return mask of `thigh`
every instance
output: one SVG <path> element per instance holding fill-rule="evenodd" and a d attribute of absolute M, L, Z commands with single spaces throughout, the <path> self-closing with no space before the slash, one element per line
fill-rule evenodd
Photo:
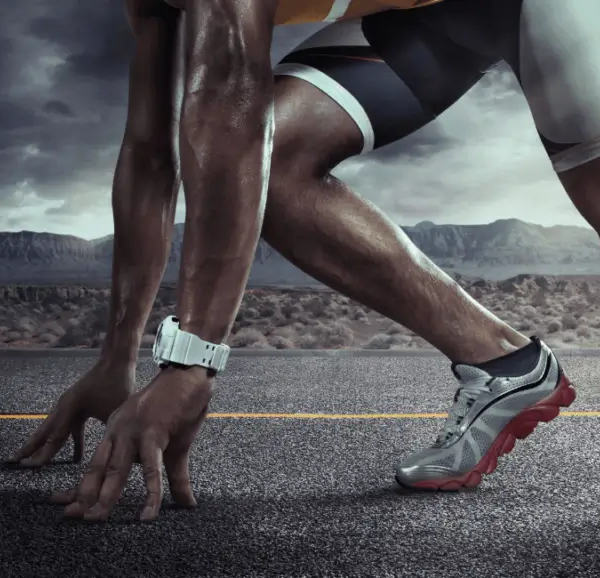
<path fill-rule="evenodd" d="M 274 74 L 293 76 L 312 84 L 330 97 L 354 120 L 363 137 L 363 153 L 401 139 L 424 126 L 449 107 L 479 80 L 493 60 L 489 55 L 458 44 L 444 30 L 427 19 L 434 16 L 435 6 L 413 10 L 391 10 L 361 19 L 342 21 L 327 26 L 295 49 L 276 66 Z M 435 10 L 438 20 L 443 21 L 443 13 Z"/>
<path fill-rule="evenodd" d="M 515 55 L 511 63 L 519 79 L 543 144 L 557 172 L 563 172 L 600 157 L 600 2 L 596 0 L 521 0 L 521 6 L 517 37 L 518 49 L 513 51 Z"/>

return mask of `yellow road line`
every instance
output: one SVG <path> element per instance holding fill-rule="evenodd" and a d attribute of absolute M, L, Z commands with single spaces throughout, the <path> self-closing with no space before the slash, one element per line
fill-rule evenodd
<path fill-rule="evenodd" d="M 381 413 L 347 414 L 307 413 L 233 413 L 211 413 L 206 416 L 210 419 L 299 419 L 307 420 L 312 419 L 336 420 L 387 419 L 422 419 L 443 418 L 447 417 L 447 413 Z M 45 419 L 48 414 L 0 414 L 0 420 L 38 420 Z M 564 411 L 559 415 L 567 417 L 600 417 L 600 411 Z"/>

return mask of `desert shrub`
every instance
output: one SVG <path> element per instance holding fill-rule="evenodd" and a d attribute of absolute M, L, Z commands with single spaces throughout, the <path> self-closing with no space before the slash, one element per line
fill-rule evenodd
<path fill-rule="evenodd" d="M 333 320 L 339 318 L 341 314 L 340 314 L 339 310 L 336 310 L 336 308 L 329 308 L 325 310 L 324 317 L 327 319 Z"/>
<path fill-rule="evenodd" d="M 410 345 L 413 339 L 411 336 L 403 334 L 399 334 L 391 336 L 392 340 L 392 346 L 397 346 L 402 348 L 406 347 Z"/>
<path fill-rule="evenodd" d="M 354 335 L 352 330 L 347 325 L 337 322 L 328 324 L 318 323 L 312 331 L 321 347 L 326 348 L 338 348 L 350 345 L 354 340 Z"/>
<path fill-rule="evenodd" d="M 44 327 L 47 332 L 51 333 L 60 337 L 65 334 L 66 330 L 59 322 L 55 321 L 51 321 L 44 324 Z"/>
<path fill-rule="evenodd" d="M 256 319 L 260 318 L 260 315 L 259 310 L 253 307 L 250 307 L 240 311 L 241 316 L 245 319 Z"/>
<path fill-rule="evenodd" d="M 364 349 L 390 349 L 392 345 L 393 341 L 391 335 L 381 334 L 376 334 L 369 339 L 364 345 Z"/>
<path fill-rule="evenodd" d="M 242 329 L 230 337 L 229 343 L 231 347 L 237 348 L 250 347 L 256 347 L 267 343 L 265 336 L 259 331 L 253 328 L 242 328 Z"/>
<path fill-rule="evenodd" d="M 277 349 L 290 349 L 294 348 L 294 344 L 291 340 L 284 337 L 275 335 L 271 335 L 268 339 L 268 344 Z"/>
<path fill-rule="evenodd" d="M 36 323 L 29 317 L 23 317 L 19 319 L 16 329 L 20 331 L 33 333 L 36 331 L 37 327 Z"/>
<path fill-rule="evenodd" d="M 326 311 L 326 307 L 322 300 L 318 297 L 313 297 L 308 300 L 304 305 L 304 311 L 314 317 L 321 317 L 325 316 Z"/>
<path fill-rule="evenodd" d="M 55 347 L 74 347 L 82 345 L 85 341 L 86 337 L 86 333 L 81 327 L 77 327 L 69 326 L 66 331 L 55 343 Z"/>
<path fill-rule="evenodd" d="M 262 318 L 266 318 L 271 317 L 275 314 L 277 310 L 276 306 L 272 303 L 263 303 L 259 304 L 257 308 L 259 316 Z"/>
<path fill-rule="evenodd" d="M 547 304 L 547 294 L 545 290 L 540 288 L 535 294 L 532 299 L 532 305 L 536 307 L 539 307 Z"/>
<path fill-rule="evenodd" d="M 549 333 L 555 333 L 561 330 L 562 326 L 561 322 L 557 319 L 552 319 L 554 320 L 549 321 L 547 325 L 547 329 Z"/>
<path fill-rule="evenodd" d="M 530 331 L 533 329 L 533 325 L 531 321 L 527 320 L 521 320 L 515 324 L 515 328 L 519 331 Z"/>
<path fill-rule="evenodd" d="M 394 323 L 388 327 L 386 331 L 387 336 L 388 335 L 398 335 L 404 333 L 405 330 L 403 326 L 397 323 Z"/>
<path fill-rule="evenodd" d="M 571 330 L 576 329 L 578 325 L 578 321 L 577 320 L 574 316 L 569 314 L 566 314 L 562 316 L 562 320 L 561 321 L 563 329 Z"/>
<path fill-rule="evenodd" d="M 420 336 L 419 335 L 415 335 L 412 339 L 410 343 L 411 347 L 424 349 L 431 348 L 431 344 L 430 344 L 424 339 Z"/>
<path fill-rule="evenodd" d="M 86 316 L 90 320 L 89 325 L 89 334 L 96 335 L 102 332 L 106 332 L 108 327 L 109 315 L 109 304 L 106 302 L 100 303 L 93 308 Z"/>
<path fill-rule="evenodd" d="M 270 320 L 271 324 L 275 327 L 279 327 L 284 326 L 288 324 L 288 319 L 278 311 L 276 311 L 276 312 L 272 317 Z"/>
<path fill-rule="evenodd" d="M 591 338 L 591 331 L 589 327 L 585 325 L 581 325 L 583 326 L 578 327 L 576 331 L 577 336 L 578 336 L 582 338 L 587 339 Z"/>
<path fill-rule="evenodd" d="M 272 331 L 271 335 L 274 337 L 281 337 L 285 339 L 293 341 L 297 335 L 297 331 L 294 326 L 286 325 L 277 327 Z"/>
<path fill-rule="evenodd" d="M 94 348 L 101 348 L 104 342 L 104 337 L 99 334 L 100 335 L 97 335 L 91 336 L 84 341 L 84 343 L 88 344 L 89 347 Z M 150 346 L 146 343 L 142 343 L 142 347 L 146 347 Z"/>
<path fill-rule="evenodd" d="M 573 315 L 580 316 L 586 311 L 589 306 L 588 302 L 582 297 L 578 296 L 570 299 L 566 301 L 565 306 L 565 310 L 573 314 Z"/>
<path fill-rule="evenodd" d="M 52 344 L 57 340 L 57 336 L 56 336 L 51 333 L 42 333 L 38 338 L 41 343 Z"/>
<path fill-rule="evenodd" d="M 303 349 L 314 349 L 318 348 L 318 344 L 317 339 L 314 335 L 308 333 L 299 337 L 296 341 L 297 347 Z"/>
<path fill-rule="evenodd" d="M 530 319 L 535 317 L 537 315 L 537 311 L 536 308 L 530 305 L 528 305 L 522 308 L 522 315 Z"/>
<path fill-rule="evenodd" d="M 296 323 L 293 325 L 300 325 L 304 326 L 314 324 L 315 320 L 310 318 L 306 313 L 302 313 L 301 315 L 296 316 Z"/>
<path fill-rule="evenodd" d="M 289 326 L 287 327 L 291 327 L 294 330 L 297 335 L 304 335 L 308 330 L 307 326 L 304 324 L 296 321 Z"/>
<path fill-rule="evenodd" d="M 282 304 L 280 308 L 281 312 L 286 318 L 290 318 L 296 315 L 302 314 L 304 311 L 303 307 L 297 303 L 287 302 Z"/>
<path fill-rule="evenodd" d="M 367 314 L 363 308 L 357 307 L 356 309 L 349 314 L 350 319 L 357 321 L 362 321 L 366 319 L 367 318 Z"/>

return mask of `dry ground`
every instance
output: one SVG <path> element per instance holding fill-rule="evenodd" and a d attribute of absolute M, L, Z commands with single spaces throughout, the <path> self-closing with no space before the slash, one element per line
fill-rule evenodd
<path fill-rule="evenodd" d="M 281 289 L 247 290 L 229 341 L 232 347 L 291 349 L 359 348 L 386 349 L 429 347 L 426 342 L 402 326 L 336 293 L 328 291 Z M 527 334 L 535 334 L 545 339 L 550 345 L 562 347 L 600 347 L 600 280 L 596 278 L 565 278 L 522 275 L 502 282 L 458 280 L 473 297 L 507 323 Z M 100 347 L 106 328 L 109 290 L 96 288 L 11 286 L 0 288 L 0 347 Z M 175 292 L 173 287 L 163 287 L 159 293 L 144 336 L 143 346 L 151 346 L 157 326 L 166 315 L 174 313 Z"/>

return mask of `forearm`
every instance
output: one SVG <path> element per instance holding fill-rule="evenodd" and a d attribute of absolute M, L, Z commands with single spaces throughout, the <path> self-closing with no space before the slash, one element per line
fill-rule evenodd
<path fill-rule="evenodd" d="M 202 78 L 191 76 L 184 99 L 180 136 L 181 169 L 186 201 L 186 222 L 178 294 L 177 312 L 183 329 L 212 342 L 222 342 L 228 334 L 241 300 L 262 226 L 268 183 L 273 134 L 272 75 L 269 52 L 271 30 L 262 31 L 260 39 L 252 39 L 252 46 L 246 45 L 255 29 L 248 31 L 231 41 L 232 29 L 237 24 L 230 21 L 228 25 L 210 27 L 210 32 L 205 32 L 204 49 L 191 55 L 192 61 L 218 63 L 202 68 Z"/>
<path fill-rule="evenodd" d="M 219 342 L 225 338 L 235 317 L 245 286 L 262 225 L 268 180 L 268 170 L 265 149 L 270 147 L 267 121 L 255 128 L 255 134 L 230 134 L 227 140 L 232 143 L 216 151 L 214 145 L 201 163 L 191 150 L 209 145 L 192 140 L 182 144 L 182 169 L 186 194 L 186 217 L 177 306 L 182 327 L 208 341 Z M 204 132 L 207 139 L 223 138 L 209 125 Z M 190 149 L 183 154 L 183 148 Z"/>
<path fill-rule="evenodd" d="M 118 163 L 113 188 L 114 241 L 112 280 L 108 328 L 102 354 L 112 360 L 132 364 L 136 361 L 143 333 L 161 281 L 169 254 L 179 180 L 177 168 L 169 155 L 145 150 L 143 146 L 133 146 L 123 145 Z"/>

